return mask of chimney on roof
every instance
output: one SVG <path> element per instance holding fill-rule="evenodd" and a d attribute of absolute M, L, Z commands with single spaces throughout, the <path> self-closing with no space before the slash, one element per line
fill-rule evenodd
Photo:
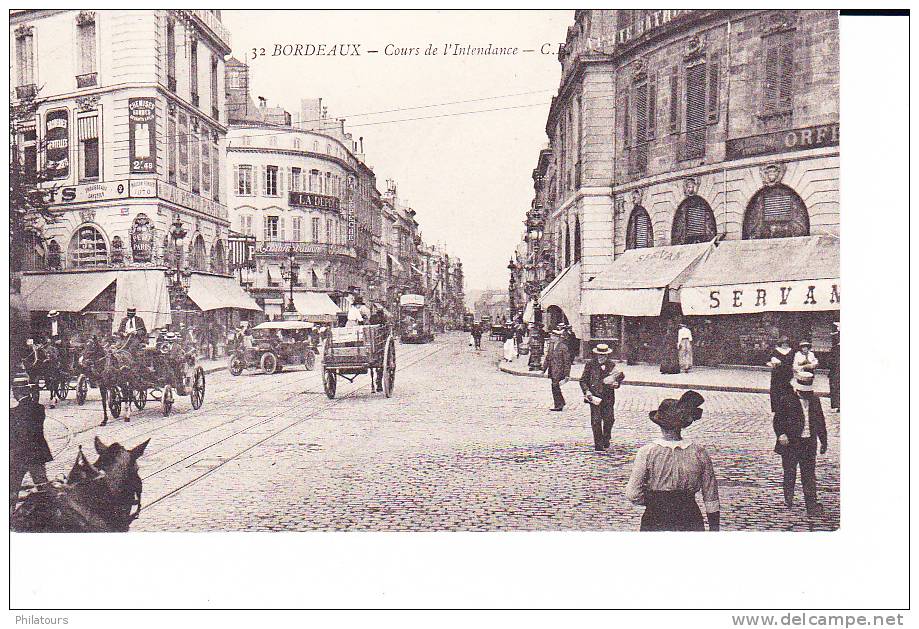
<path fill-rule="evenodd" d="M 363 136 L 359 137 L 360 148 L 360 152 L 363 156 L 364 153 L 363 140 Z"/>

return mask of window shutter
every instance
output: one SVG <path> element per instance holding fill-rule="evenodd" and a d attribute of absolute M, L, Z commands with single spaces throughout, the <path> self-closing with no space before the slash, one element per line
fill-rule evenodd
<path fill-rule="evenodd" d="M 635 113 L 635 141 L 636 145 L 640 145 L 644 143 L 647 137 L 648 119 L 648 84 L 643 84 L 636 87 L 634 91 Z"/>
<path fill-rule="evenodd" d="M 262 241 L 269 241 L 269 224 L 267 214 L 263 218 L 263 236 Z"/>
<path fill-rule="evenodd" d="M 763 89 L 763 113 L 771 113 L 775 111 L 777 107 L 780 73 L 779 51 L 772 38 L 768 39 L 766 45 L 766 50 L 764 74 Z"/>
<path fill-rule="evenodd" d="M 286 172 L 287 191 L 291 191 L 294 189 L 292 185 L 292 178 L 291 167 L 287 167 Z"/>
<path fill-rule="evenodd" d="M 784 109 L 791 108 L 792 91 L 794 76 L 794 51 L 792 39 L 792 33 L 785 33 L 782 37 L 781 47 L 779 53 L 781 60 L 781 70 L 779 76 L 778 96 L 779 102 L 779 106 Z"/>
<path fill-rule="evenodd" d="M 704 236 L 707 232 L 706 226 L 707 220 L 707 212 L 705 207 L 700 204 L 691 204 L 686 209 L 686 236 Z"/>
<path fill-rule="evenodd" d="M 692 159 L 702 157 L 705 151 L 706 101 L 705 96 L 706 66 L 703 62 L 687 69 L 686 82 L 686 138 L 684 159 Z"/>
<path fill-rule="evenodd" d="M 652 243 L 650 241 L 650 222 L 649 218 L 645 213 L 641 213 L 637 217 L 635 224 L 635 232 L 634 239 L 636 247 L 641 248 L 650 247 Z"/>
<path fill-rule="evenodd" d="M 239 168 L 236 164 L 233 167 L 233 188 L 238 196 L 241 192 L 239 183 L 240 177 L 239 172 Z"/>
<path fill-rule="evenodd" d="M 707 119 L 708 123 L 717 123 L 719 116 L 719 72 L 720 64 L 718 54 L 713 54 L 709 60 L 708 67 L 709 65 L 708 78 L 709 82 L 708 89 L 708 108 Z"/>
<path fill-rule="evenodd" d="M 648 87 L 647 120 L 647 132 L 646 130 L 647 139 L 652 139 L 655 137 L 656 129 L 656 101 L 657 97 L 656 88 L 656 75 L 652 74 L 649 80 Z"/>
<path fill-rule="evenodd" d="M 269 192 L 268 184 L 267 171 L 267 166 L 261 166 L 261 172 L 262 186 L 261 191 L 264 196 L 268 196 Z"/>
<path fill-rule="evenodd" d="M 285 220 L 282 216 L 278 219 L 279 231 L 279 241 L 286 241 L 285 232 Z"/>
<path fill-rule="evenodd" d="M 623 142 L 625 147 L 631 147 L 630 113 L 631 101 L 629 92 L 626 90 L 623 112 Z"/>
<path fill-rule="evenodd" d="M 674 66 L 671 70 L 670 81 L 670 100 L 669 133 L 677 133 L 679 130 L 679 71 L 678 66 Z"/>

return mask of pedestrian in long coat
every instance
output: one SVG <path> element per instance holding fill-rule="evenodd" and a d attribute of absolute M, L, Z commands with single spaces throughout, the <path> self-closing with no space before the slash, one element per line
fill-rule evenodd
<path fill-rule="evenodd" d="M 14 377 L 12 385 L 13 395 L 19 404 L 10 410 L 9 416 L 10 426 L 10 474 L 9 497 L 11 510 L 16 505 L 19 491 L 26 474 L 30 475 L 33 484 L 38 485 L 48 482 L 45 464 L 53 459 L 44 434 L 45 407 L 32 399 L 28 376 L 24 373 L 19 373 Z"/>
<path fill-rule="evenodd" d="M 817 500 L 815 467 L 817 450 L 819 441 L 821 455 L 827 452 L 827 429 L 820 399 L 813 392 L 813 374 L 805 371 L 798 371 L 791 382 L 793 393 L 786 395 L 783 399 L 780 410 L 776 413 L 773 424 L 776 437 L 775 452 L 781 456 L 783 468 L 783 490 L 786 508 L 793 506 L 797 469 L 801 469 L 801 479 L 807 512 L 809 516 L 821 515 L 822 509 Z"/>
<path fill-rule="evenodd" d="M 598 451 L 606 450 L 610 447 L 611 433 L 614 422 L 614 413 L 615 391 L 624 379 L 624 375 L 610 358 L 613 350 L 605 343 L 599 343 L 591 352 L 595 355 L 586 363 L 580 382 L 580 386 L 584 394 L 584 401 L 589 405 L 591 414 L 591 424 L 594 440 L 594 448 Z"/>
<path fill-rule="evenodd" d="M 770 406 L 773 413 L 778 412 L 782 401 L 786 395 L 792 392 L 790 383 L 793 376 L 793 365 L 794 355 L 788 337 L 783 336 L 773 350 L 767 365 L 772 368 L 770 380 Z"/>
<path fill-rule="evenodd" d="M 553 406 L 552 411 L 562 411 L 566 402 L 561 390 L 561 385 L 569 381 L 572 362 L 572 356 L 567 344 L 561 341 L 561 330 L 553 330 L 552 335 L 557 341 L 551 344 L 544 360 L 543 372 L 547 372 L 550 379 L 553 398 Z"/>
<path fill-rule="evenodd" d="M 695 497 L 698 492 L 702 492 L 710 532 L 720 530 L 720 504 L 717 483 L 711 459 L 704 447 L 682 438 L 681 431 L 701 418 L 704 398 L 695 391 L 689 390 L 679 399 L 664 399 L 656 410 L 649 413 L 649 418 L 661 428 L 662 437 L 639 449 L 626 489 L 626 497 L 635 504 L 647 507 L 641 519 L 640 531 L 704 531 L 702 516 Z"/>

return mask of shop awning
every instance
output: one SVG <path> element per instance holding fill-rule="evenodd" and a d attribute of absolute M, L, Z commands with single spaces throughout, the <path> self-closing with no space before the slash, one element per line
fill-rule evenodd
<path fill-rule="evenodd" d="M 580 323 L 581 300 L 580 271 L 580 261 L 563 270 L 542 292 L 539 299 L 541 307 L 545 310 L 552 306 L 560 308 L 567 318 L 575 337 L 583 338 Z"/>
<path fill-rule="evenodd" d="M 582 310 L 583 314 L 614 314 L 628 316 L 659 316 L 667 288 L 677 288 L 714 247 L 712 242 L 645 248 L 628 250 L 615 260 L 611 268 L 585 284 Z"/>
<path fill-rule="evenodd" d="M 171 310 L 166 278 L 163 270 L 144 270 L 117 271 L 115 306 L 113 321 L 113 330 L 117 330 L 121 320 L 126 314 L 127 308 L 131 307 L 136 308 L 138 317 L 143 319 L 148 330 L 165 327 L 171 322 Z"/>
<path fill-rule="evenodd" d="M 282 280 L 282 273 L 280 265 L 269 264 L 267 266 L 267 270 L 269 282 L 276 282 L 280 283 Z"/>
<path fill-rule="evenodd" d="M 215 310 L 222 308 L 233 308 L 247 310 L 262 311 L 258 305 L 239 285 L 234 278 L 208 275 L 192 274 L 189 280 L 188 297 L 203 311 Z"/>
<path fill-rule="evenodd" d="M 119 273 L 113 271 L 55 273 L 35 275 L 27 274 L 22 276 L 21 293 L 31 311 L 44 311 L 57 310 L 63 312 L 79 312 L 116 280 Z"/>
<path fill-rule="evenodd" d="M 294 305 L 298 312 L 305 320 L 312 321 L 334 321 L 337 317 L 339 310 L 338 306 L 326 293 L 318 292 L 306 291 L 304 292 L 294 292 L 293 297 Z"/>
<path fill-rule="evenodd" d="M 839 238 L 830 234 L 804 237 L 730 241 L 721 242 L 702 263 L 698 265 L 680 289 L 680 300 L 684 314 L 700 315 L 715 314 L 740 314 L 773 311 L 830 311 L 839 309 Z"/>
<path fill-rule="evenodd" d="M 402 264 L 398 260 L 398 259 L 393 256 L 386 254 L 391 264 L 392 272 L 396 274 L 404 274 L 404 268 Z"/>

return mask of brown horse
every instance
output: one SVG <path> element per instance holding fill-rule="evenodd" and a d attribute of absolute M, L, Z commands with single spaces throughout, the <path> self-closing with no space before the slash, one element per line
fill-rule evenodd
<path fill-rule="evenodd" d="M 142 483 L 138 472 L 137 461 L 143 453 L 150 439 L 129 450 L 117 443 L 107 446 L 96 436 L 94 444 L 100 458 L 92 464 L 87 460 L 80 449 L 77 459 L 65 483 L 49 482 L 27 496 L 11 515 L 11 529 L 20 532 L 125 532 L 140 513 L 141 505 Z"/>
<path fill-rule="evenodd" d="M 130 421 L 131 405 L 136 389 L 143 385 L 143 366 L 126 347 L 124 343 L 115 342 L 106 347 L 97 337 L 93 337 L 86 347 L 81 360 L 83 372 L 99 388 L 102 400 L 103 416 L 102 426 L 107 425 L 111 396 L 116 396 L 124 402 L 126 401 L 124 422 Z"/>

